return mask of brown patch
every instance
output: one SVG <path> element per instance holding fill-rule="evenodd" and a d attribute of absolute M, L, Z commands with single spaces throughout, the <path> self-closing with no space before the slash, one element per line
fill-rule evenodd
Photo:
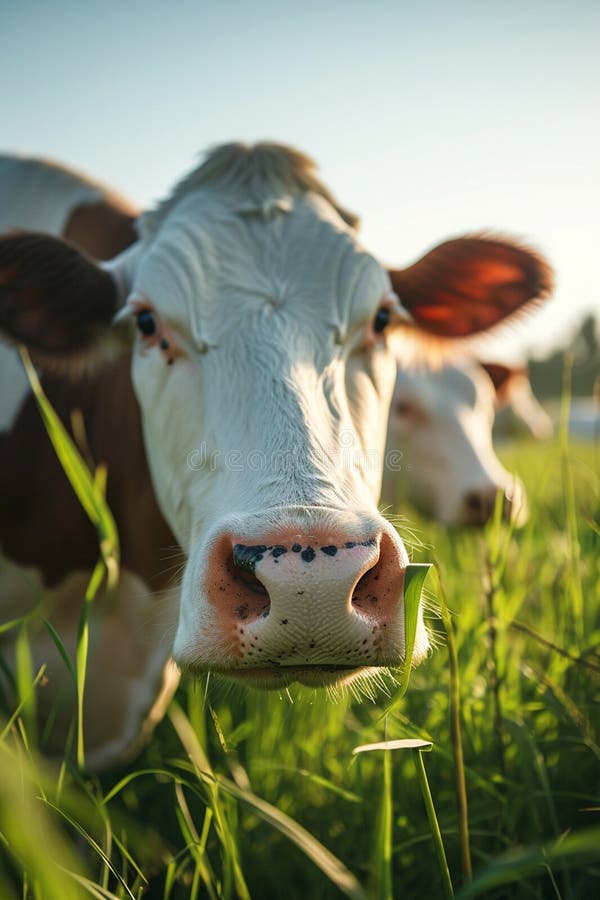
<path fill-rule="evenodd" d="M 119 208 L 113 203 L 103 201 L 98 203 L 81 205 L 73 210 L 65 228 L 64 235 L 66 240 L 75 244 L 95 259 L 104 260 L 111 259 L 136 242 L 137 236 L 135 225 L 137 213 L 130 207 Z"/>
<path fill-rule="evenodd" d="M 53 338 L 52 333 L 39 336 L 37 346 L 51 353 L 61 352 L 54 342 L 82 351 L 81 343 L 93 339 L 94 330 L 109 323 L 117 306 L 113 279 L 84 254 L 89 253 L 101 258 L 121 252 L 137 238 L 133 226 L 136 209 L 112 194 L 104 202 L 77 207 L 70 216 L 64 235 L 85 253 L 61 240 L 37 233 L 0 237 L 0 324 L 3 320 L 5 298 L 8 308 L 17 306 L 19 290 L 38 299 L 38 307 L 14 313 L 25 334 L 11 336 L 22 341 L 30 330 L 37 335 L 40 320 L 59 314 L 66 329 Z M 150 478 L 143 443 L 139 409 L 131 381 L 129 354 L 124 354 L 94 374 L 83 374 L 77 382 L 49 374 L 42 375 L 42 386 L 65 427 L 79 423 L 79 444 L 85 434 L 88 464 L 106 463 L 108 473 L 107 498 L 119 531 L 122 564 L 143 578 L 152 589 L 164 589 L 172 578 L 172 571 L 164 572 L 164 549 L 176 543 L 158 508 Z M 93 568 L 98 556 L 97 534 L 81 507 L 49 441 L 34 398 L 30 394 L 10 434 L 0 434 L 0 470 L 4 473 L 0 490 L 0 545 L 11 560 L 38 568 L 47 586 L 58 584 L 73 570 Z M 9 286 L 2 285 L 3 275 Z"/>
<path fill-rule="evenodd" d="M 165 588 L 172 577 L 172 570 L 165 573 L 164 548 L 174 546 L 175 541 L 157 506 L 145 456 L 138 403 L 131 384 L 129 355 L 125 354 L 92 377 L 85 377 L 76 383 L 61 378 L 43 377 L 42 384 L 58 415 L 69 430 L 72 410 L 81 409 L 91 456 L 96 464 L 105 463 L 108 471 L 107 498 L 119 531 L 122 564 L 143 578 L 152 590 Z M 98 542 L 96 533 L 80 505 L 55 454 L 42 422 L 34 397 L 30 395 L 9 434 L 0 434 L 0 543 L 6 556 L 14 562 L 39 569 L 47 586 L 56 585 L 74 569 L 92 569 L 98 557 Z"/>
<path fill-rule="evenodd" d="M 389 271 L 394 289 L 419 326 L 432 334 L 442 337 L 463 337 L 489 329 L 502 320 L 518 312 L 525 306 L 545 298 L 551 293 L 553 281 L 551 268 L 543 258 L 532 251 L 513 242 L 480 236 L 460 238 L 446 242 L 436 247 L 407 269 Z"/>
<path fill-rule="evenodd" d="M 25 343 L 34 355 L 38 352 L 46 359 L 53 356 L 78 355 L 90 349 L 99 333 L 109 325 L 117 308 L 117 290 L 112 277 L 78 249 L 60 239 L 37 233 L 16 233 L 0 238 L 0 330 L 10 341 Z"/>

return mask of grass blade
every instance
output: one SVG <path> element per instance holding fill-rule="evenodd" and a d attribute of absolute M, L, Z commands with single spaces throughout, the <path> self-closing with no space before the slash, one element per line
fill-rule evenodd
<path fill-rule="evenodd" d="M 392 756 L 391 750 L 385 750 L 383 756 L 383 773 L 379 808 L 375 833 L 375 843 L 371 868 L 370 889 L 370 896 L 379 900 L 393 900 L 392 851 L 393 811 Z"/>
<path fill-rule="evenodd" d="M 40 672 L 35 679 L 33 673 L 33 661 L 29 637 L 27 620 L 25 621 L 18 633 L 15 645 L 16 679 L 20 713 L 30 744 L 37 745 L 37 697 L 35 688 L 40 679 Z"/>
<path fill-rule="evenodd" d="M 571 385 L 573 361 L 571 354 L 565 353 L 564 361 L 559 432 L 561 459 L 561 466 L 565 511 L 566 529 L 569 547 L 570 571 L 568 581 L 571 602 L 569 606 L 572 611 L 572 618 L 569 623 L 569 631 L 581 647 L 585 632 L 583 591 L 581 581 L 581 562 L 573 475 L 569 458 L 569 423 L 571 404 Z"/>
<path fill-rule="evenodd" d="M 414 754 L 416 770 L 427 813 L 431 833 L 441 878 L 444 896 L 450 899 L 454 897 L 454 893 L 440 830 L 427 778 L 421 749 L 417 749 Z"/>
<path fill-rule="evenodd" d="M 95 598 L 104 577 L 105 569 L 104 561 L 100 559 L 97 563 L 85 593 L 84 602 L 79 622 L 76 650 L 77 719 L 77 735 L 76 742 L 77 762 L 80 769 L 84 769 L 85 765 L 84 732 L 84 701 L 89 635 L 89 627 L 88 623 L 90 607 Z"/>
<path fill-rule="evenodd" d="M 404 591 L 405 657 L 400 676 L 400 683 L 398 688 L 380 716 L 380 721 L 386 717 L 406 694 L 409 684 L 412 667 L 412 658 L 414 649 L 422 589 L 428 573 L 431 567 L 430 563 L 412 563 L 407 565 L 405 572 Z"/>
<path fill-rule="evenodd" d="M 101 473 L 97 478 L 92 475 L 44 392 L 26 347 L 19 346 L 20 355 L 47 431 L 57 456 L 84 510 L 98 531 L 101 553 L 108 573 L 109 587 L 115 586 L 118 576 L 119 550 L 118 532 L 112 515 L 101 491 L 105 480 Z"/>
<path fill-rule="evenodd" d="M 357 754 L 379 750 L 384 751 L 408 749 L 413 749 L 430 750 L 433 745 L 431 741 L 410 738 L 406 739 L 391 740 L 363 745 L 361 745 L 353 749 L 353 754 Z"/>
<path fill-rule="evenodd" d="M 42 664 L 35 677 L 30 683 L 26 692 L 21 698 L 19 703 L 13 712 L 0 733 L 0 745 L 4 741 L 7 735 L 20 714 L 30 700 L 30 696 L 35 690 L 38 684 L 45 674 L 46 666 Z"/>
<path fill-rule="evenodd" d="M 435 565 L 439 587 L 440 612 L 446 635 L 448 653 L 450 680 L 449 693 L 450 730 L 455 776 L 455 788 L 460 840 L 462 879 L 469 882 L 472 876 L 472 869 L 468 817 L 468 806 L 462 736 L 460 685 L 460 675 L 457 643 L 453 620 L 449 610 L 439 564 L 436 559 Z"/>

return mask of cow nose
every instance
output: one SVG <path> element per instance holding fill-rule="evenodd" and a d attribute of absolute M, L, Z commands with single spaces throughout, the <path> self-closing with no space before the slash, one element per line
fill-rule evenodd
<path fill-rule="evenodd" d="M 404 622 L 400 611 L 405 568 L 396 543 L 387 532 L 346 539 L 338 534 L 289 534 L 282 537 L 248 541 L 239 535 L 223 535 L 212 551 L 208 569 L 206 593 L 218 623 L 218 630 L 227 635 L 230 653 L 240 667 L 327 666 L 349 667 L 398 664 L 402 658 Z"/>
<path fill-rule="evenodd" d="M 486 486 L 469 491 L 464 497 L 463 506 L 463 514 L 461 520 L 461 524 L 470 525 L 482 525 L 486 523 L 494 512 L 497 494 L 499 489 L 496 485 L 488 486 Z M 510 504 L 510 499 L 505 495 L 503 502 Z"/>
<path fill-rule="evenodd" d="M 496 485 L 483 487 L 469 491 L 464 497 L 462 515 L 460 524 L 469 525 L 485 525 L 494 513 L 498 491 L 502 491 L 502 516 L 505 521 L 511 521 L 514 517 L 518 524 L 523 524 L 521 513 L 524 502 L 523 492 L 520 483 L 516 482 L 510 489 L 504 489 Z"/>

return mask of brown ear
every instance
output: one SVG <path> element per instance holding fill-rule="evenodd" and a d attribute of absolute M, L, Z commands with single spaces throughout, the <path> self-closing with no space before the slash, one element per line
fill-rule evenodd
<path fill-rule="evenodd" d="M 74 355 L 80 357 L 90 350 L 102 331 L 110 324 L 118 305 L 117 288 L 111 276 L 73 246 L 59 239 L 47 235 L 34 233 L 13 233 L 0 238 L 0 332 L 11 341 L 25 344 L 35 356 L 58 362 Z"/>
<path fill-rule="evenodd" d="M 441 337 L 463 337 L 486 330 L 530 304 L 545 298 L 551 293 L 553 281 L 551 267 L 543 258 L 530 250 L 510 241 L 480 236 L 468 236 L 441 243 L 408 268 L 389 271 L 393 286 L 403 305 L 411 314 L 417 324 L 428 332 Z"/>

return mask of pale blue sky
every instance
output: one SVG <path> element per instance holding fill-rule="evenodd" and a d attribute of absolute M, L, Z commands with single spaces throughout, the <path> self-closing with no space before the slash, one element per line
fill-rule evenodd
<path fill-rule="evenodd" d="M 207 147 L 224 140 L 269 138 L 295 144 L 316 158 L 328 183 L 343 203 L 362 214 L 364 243 L 384 260 L 401 266 L 443 238 L 483 227 L 515 233 L 547 253 L 558 271 L 558 291 L 548 308 L 489 351 L 508 358 L 523 346 L 557 342 L 584 308 L 600 308 L 600 290 L 595 269 L 600 237 L 600 1 L 521 0 L 402 3 L 383 0 L 306 0 L 293 6 L 283 2 L 116 0 L 92 3 L 85 0 L 0 0 L 0 116 L 3 149 L 51 156 L 91 172 L 145 205 L 162 196 Z"/>

